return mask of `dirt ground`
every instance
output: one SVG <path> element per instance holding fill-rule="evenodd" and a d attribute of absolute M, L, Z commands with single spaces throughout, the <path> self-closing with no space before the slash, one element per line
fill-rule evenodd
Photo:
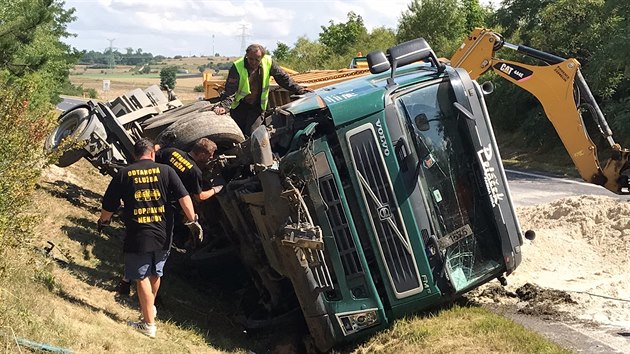
<path fill-rule="evenodd" d="M 508 284 L 504 290 L 494 281 L 476 292 L 474 297 L 478 302 L 502 305 L 515 306 L 519 313 L 536 316 L 542 319 L 571 323 L 577 328 L 589 327 L 589 334 L 623 352 L 630 352 L 630 340 L 625 338 L 630 324 L 630 204 L 613 198 L 598 196 L 580 196 L 560 199 L 547 204 L 517 208 L 523 231 L 533 229 L 537 237 L 532 241 L 526 240 L 522 248 L 523 260 L 515 272 L 507 278 Z"/>

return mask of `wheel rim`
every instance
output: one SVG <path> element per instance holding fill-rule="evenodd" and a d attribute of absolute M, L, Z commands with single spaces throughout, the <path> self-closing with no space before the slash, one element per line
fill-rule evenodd
<path fill-rule="evenodd" d="M 54 131 L 52 139 L 52 148 L 54 149 L 58 148 L 62 141 L 69 138 L 76 141 L 79 136 L 83 133 L 89 122 L 89 113 L 87 109 L 83 108 L 76 110 L 69 113 L 61 119 L 59 126 Z"/>
<path fill-rule="evenodd" d="M 87 151 L 82 148 L 77 148 L 76 144 L 82 140 L 86 140 L 85 133 L 94 117 L 90 117 L 88 109 L 81 107 L 67 113 L 60 118 L 58 127 L 54 130 L 46 141 L 45 148 L 51 153 L 58 150 L 64 149 L 59 157 L 56 164 L 61 167 L 66 167 L 76 162 L 86 155 Z M 64 146 L 59 146 L 65 141 Z"/>

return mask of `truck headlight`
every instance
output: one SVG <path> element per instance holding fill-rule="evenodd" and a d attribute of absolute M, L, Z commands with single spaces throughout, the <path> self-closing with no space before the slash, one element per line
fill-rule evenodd
<path fill-rule="evenodd" d="M 377 312 L 377 308 L 370 309 L 336 314 L 339 324 L 343 331 L 346 336 L 357 332 L 367 328 L 375 325 L 379 323 Z"/>

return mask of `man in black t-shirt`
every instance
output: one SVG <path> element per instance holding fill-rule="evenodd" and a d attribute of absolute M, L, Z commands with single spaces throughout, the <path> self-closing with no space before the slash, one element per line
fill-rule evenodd
<path fill-rule="evenodd" d="M 178 201 L 191 226 L 201 232 L 190 196 L 175 171 L 169 166 L 155 162 L 155 145 L 147 139 L 140 139 L 134 146 L 134 155 L 137 161 L 122 169 L 111 181 L 103 198 L 101 214 L 98 223 L 99 229 L 110 222 L 112 215 L 120 206 L 122 200 L 124 205 L 122 217 L 126 230 L 123 248 L 125 268 L 125 278 L 136 281 L 137 291 L 143 319 L 139 322 L 128 322 L 131 327 L 150 337 L 155 337 L 156 332 L 154 303 L 160 284 L 164 264 L 168 256 L 170 247 L 170 230 L 167 230 L 167 219 L 171 211 L 168 205 L 173 199 Z"/>
<path fill-rule="evenodd" d="M 216 144 L 208 138 L 200 138 L 193 146 L 190 152 L 185 152 L 176 148 L 166 148 L 157 150 L 155 162 L 166 164 L 174 168 L 190 195 L 197 201 L 204 201 L 215 195 L 220 189 L 215 187 L 204 191 L 202 189 L 202 172 L 199 166 L 204 166 L 212 159 L 217 148 Z"/>
<path fill-rule="evenodd" d="M 212 159 L 217 148 L 216 144 L 208 138 L 201 138 L 195 143 L 190 152 L 185 152 L 176 148 L 165 148 L 157 151 L 155 161 L 161 163 L 171 166 L 177 173 L 188 192 L 195 201 L 204 201 L 217 194 L 222 189 L 222 185 L 218 185 L 206 190 L 202 190 L 202 172 L 199 166 L 205 166 Z M 183 248 L 184 243 L 190 238 L 189 230 L 185 227 L 180 216 L 182 212 L 175 203 L 175 208 L 173 238 L 173 243 L 178 248 Z"/>

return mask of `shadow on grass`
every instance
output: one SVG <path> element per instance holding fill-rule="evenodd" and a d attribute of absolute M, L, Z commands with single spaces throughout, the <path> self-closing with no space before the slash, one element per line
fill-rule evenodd
<path fill-rule="evenodd" d="M 62 229 L 68 236 L 68 238 L 80 244 L 82 248 L 83 259 L 89 263 L 93 262 L 99 265 L 92 267 L 80 265 L 74 262 L 70 262 L 68 269 L 79 278 L 90 285 L 97 286 L 106 290 L 111 291 L 115 290 L 115 286 L 122 273 L 123 266 L 122 245 L 122 240 L 123 229 L 110 228 L 100 235 L 96 232 L 95 221 L 84 218 L 67 217 L 74 226 L 63 226 Z M 97 262 L 93 259 L 96 258 Z"/>
<path fill-rule="evenodd" d="M 236 260 L 217 265 L 193 264 L 185 254 L 172 253 L 166 265 L 164 280 L 157 303 L 165 311 L 160 312 L 160 319 L 169 321 L 181 327 L 188 328 L 193 327 L 206 338 L 206 342 L 219 350 L 228 351 L 243 349 L 257 353 L 301 353 L 305 351 L 300 348 L 301 336 L 305 334 L 305 329 L 300 322 L 283 323 L 271 328 L 253 331 L 247 330 L 239 323 L 240 303 L 245 296 L 246 288 L 250 285 L 248 275 L 243 266 Z"/>
<path fill-rule="evenodd" d="M 92 213 L 96 213 L 100 211 L 100 201 L 102 197 L 100 194 L 68 182 L 62 181 L 57 181 L 53 182 L 40 182 L 39 187 L 44 190 L 54 197 L 66 200 L 74 206 L 88 211 Z"/>
<path fill-rule="evenodd" d="M 111 319 L 118 322 L 122 322 L 124 319 L 120 317 L 114 313 L 104 310 L 101 308 L 92 305 L 83 300 L 72 295 L 62 290 L 56 290 L 56 294 L 65 300 L 73 304 L 88 308 L 89 309 L 94 312 L 101 312 Z"/>
<path fill-rule="evenodd" d="M 244 287 L 249 284 L 249 277 L 237 260 L 212 265 L 192 263 L 189 256 L 172 253 L 165 267 L 165 273 L 156 302 L 158 309 L 158 320 L 189 330 L 193 330 L 203 336 L 207 344 L 219 350 L 226 351 L 244 350 L 259 353 L 299 353 L 304 351 L 300 345 L 302 337 L 306 332 L 302 324 L 284 324 L 267 330 L 247 331 L 237 322 Z M 96 229 L 96 221 L 83 217 L 67 216 L 69 224 L 61 228 L 69 239 L 81 245 L 81 254 L 70 254 L 59 245 L 55 245 L 56 249 L 66 256 L 62 265 L 78 279 L 91 286 L 114 292 L 122 275 L 123 265 L 122 249 L 124 236 L 124 226 L 114 218 L 113 226 L 107 227 L 100 235 Z M 54 197 L 66 200 L 74 206 L 95 215 L 100 212 L 102 195 L 65 181 L 42 182 L 38 187 Z M 60 290 L 59 296 L 75 304 L 83 305 L 93 311 L 102 311 L 115 321 L 125 321 L 116 315 L 95 307 L 65 291 Z M 115 296 L 116 302 L 133 309 L 138 309 L 137 297 L 133 291 L 131 296 Z M 71 257 L 83 257 L 83 261 L 79 262 Z"/>
<path fill-rule="evenodd" d="M 204 337 L 207 344 L 217 349 L 225 351 L 236 351 L 244 348 L 257 353 L 269 353 L 280 352 L 273 349 L 284 344 L 298 326 L 290 326 L 286 328 L 274 328 L 267 331 L 248 332 L 235 320 L 239 312 L 239 301 L 244 287 L 248 282 L 248 275 L 237 260 L 211 266 L 191 262 L 188 256 L 173 251 L 167 261 L 161 286 L 156 303 L 158 310 L 158 319 L 188 330 L 192 329 Z M 83 258 L 88 263 L 94 262 L 94 266 L 80 264 L 70 259 L 64 267 L 84 283 L 114 292 L 122 274 L 123 264 L 122 250 L 124 234 L 124 227 L 107 227 L 101 235 L 97 233 L 94 220 L 69 216 L 70 226 L 63 226 L 62 231 L 72 240 L 81 245 Z M 116 301 L 122 305 L 134 309 L 138 308 L 136 295 L 133 291 L 131 296 L 116 296 Z M 60 296 L 68 301 L 83 305 L 95 311 L 103 311 L 65 292 L 61 292 Z M 118 322 L 124 320 L 111 313 L 105 314 Z M 303 351 L 283 349 L 283 353 L 297 353 Z M 297 348 L 298 344 L 292 344 L 285 347 Z"/>

